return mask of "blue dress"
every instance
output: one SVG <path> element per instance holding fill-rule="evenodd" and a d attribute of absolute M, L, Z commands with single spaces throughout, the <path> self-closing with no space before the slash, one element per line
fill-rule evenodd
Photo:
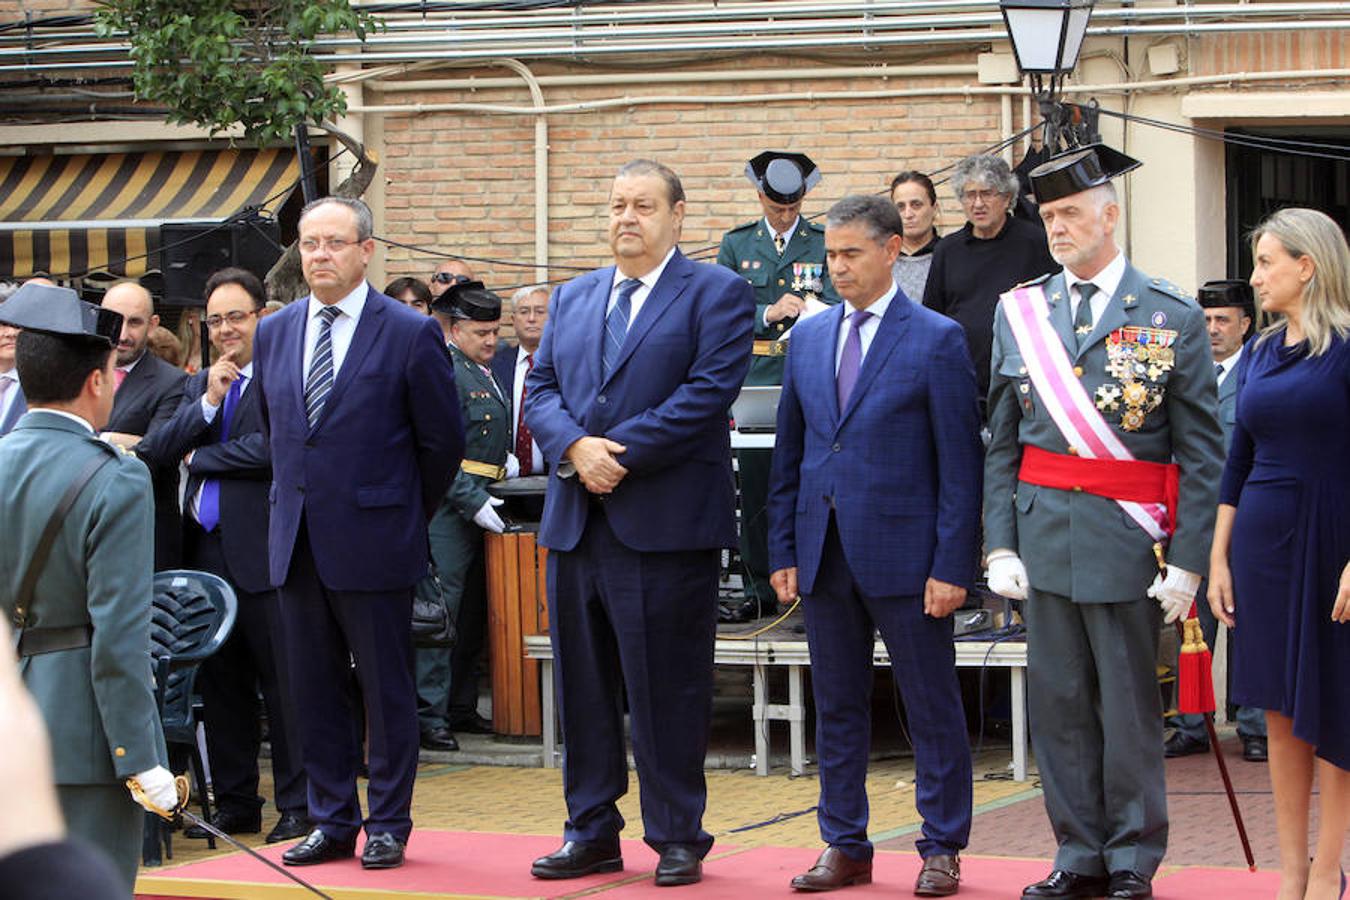
<path fill-rule="evenodd" d="M 1350 624 L 1333 624 L 1330 617 L 1342 569 L 1350 558 L 1350 342 L 1337 338 L 1325 354 L 1310 358 L 1305 343 L 1285 348 L 1279 333 L 1264 342 L 1248 344 L 1238 370 L 1237 419 L 1219 501 L 1237 507 L 1230 552 L 1236 606 L 1232 698 L 1237 704 L 1277 711 L 1292 719 L 1294 735 L 1314 746 L 1317 755 L 1341 768 L 1350 770 Z"/>

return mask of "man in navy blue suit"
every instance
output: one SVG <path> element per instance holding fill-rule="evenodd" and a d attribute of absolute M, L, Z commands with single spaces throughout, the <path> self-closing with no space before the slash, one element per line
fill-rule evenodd
<path fill-rule="evenodd" d="M 628 699 L 646 842 L 661 854 L 655 877 L 657 885 L 691 884 L 701 879 L 701 861 L 714 841 L 700 823 L 707 798 L 703 770 L 709 728 L 720 550 L 737 544 L 727 412 L 749 369 L 755 303 L 749 286 L 732 271 L 687 260 L 676 247 L 686 206 L 679 176 L 659 163 L 639 159 L 620 168 L 610 193 L 608 235 L 616 263 L 559 286 L 527 386 L 526 422 L 552 468 L 538 540 L 549 549 L 548 587 L 559 706 L 565 743 L 564 790 L 569 813 L 561 849 L 534 862 L 531 873 L 540 878 L 566 878 L 622 869 L 618 835 L 624 824 L 615 804 L 628 786 L 623 734 L 623 696 Z"/>
<path fill-rule="evenodd" d="M 137 453 L 152 466 L 165 467 L 183 462 L 188 471 L 183 520 L 184 566 L 221 575 L 234 589 L 240 603 L 235 626 L 223 647 L 204 662 L 197 684 L 202 695 L 206 739 L 217 810 L 211 824 L 229 834 L 260 832 L 262 798 L 258 795 L 260 731 L 256 709 L 260 689 L 267 710 L 278 822 L 266 837 L 268 844 L 303 836 L 311 830 L 307 812 L 307 794 L 293 713 L 279 660 L 281 630 L 276 591 L 271 585 L 267 563 L 270 456 L 262 429 L 261 401 L 254 385 L 253 338 L 266 297 L 262 283 L 248 270 L 226 267 L 207 280 L 205 323 L 220 357 L 211 367 L 188 378 L 181 406 L 171 419 L 141 440 Z M 209 833 L 198 825 L 185 830 L 187 838 L 207 838 Z"/>
<path fill-rule="evenodd" d="M 314 830 L 282 856 L 288 865 L 308 865 L 352 856 L 363 821 L 355 785 L 362 747 L 354 719 L 362 699 L 367 714 L 369 785 L 362 866 L 370 869 L 400 866 L 411 827 L 410 811 L 419 740 L 410 625 L 414 584 L 428 571 L 427 523 L 459 464 L 464 443 L 451 363 L 436 322 L 367 285 L 364 274 L 374 250 L 371 213 L 362 201 L 331 197 L 312 202 L 301 212 L 299 240 L 302 268 L 312 295 L 266 318 L 255 335 L 255 364 L 270 440 L 273 473 L 269 542 L 270 578 L 278 588 Z M 354 660 L 363 698 L 350 695 L 349 659 Z"/>
<path fill-rule="evenodd" d="M 811 658 L 820 774 L 819 829 L 827 847 L 813 868 L 792 880 L 794 890 L 818 891 L 871 882 L 872 846 L 867 836 L 868 806 L 864 787 L 871 733 L 872 651 L 875 631 L 881 632 L 906 711 L 916 759 L 916 805 L 925 822 L 917 846 L 924 862 L 914 889 L 919 896 L 953 895 L 959 887 L 959 851 L 967 844 L 972 816 L 972 765 L 955 666 L 951 613 L 962 604 L 975 572 L 982 472 L 976 381 L 961 326 L 905 297 L 890 275 L 901 244 L 902 223 L 895 208 L 881 196 L 847 196 L 827 212 L 825 246 L 831 281 L 846 302 L 795 327 L 779 407 L 769 504 L 771 583 L 784 604 L 802 593 Z"/>

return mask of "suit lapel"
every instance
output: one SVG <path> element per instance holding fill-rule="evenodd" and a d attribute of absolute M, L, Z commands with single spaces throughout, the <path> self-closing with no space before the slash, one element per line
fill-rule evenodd
<path fill-rule="evenodd" d="M 643 302 L 638 314 L 630 324 L 621 350 L 610 376 L 619 371 L 663 313 L 684 290 L 692 273 L 692 266 L 677 249 L 655 285 Z M 600 332 L 603 336 L 603 321 Z"/>
<path fill-rule="evenodd" d="M 110 431 L 120 430 L 120 419 L 123 413 L 134 406 L 146 391 L 152 379 L 150 369 L 150 351 L 147 349 L 139 361 L 127 374 L 114 396 L 114 410 L 111 418 L 118 422 L 119 427 L 108 426 Z"/>
<path fill-rule="evenodd" d="M 1134 307 L 1136 303 L 1137 286 L 1132 267 L 1127 266 L 1115 293 L 1110 299 L 1102 315 L 1098 320 L 1088 340 L 1084 342 L 1080 351 L 1075 354 L 1075 362 L 1093 346 L 1103 340 L 1111 333 L 1129 323 L 1128 310 Z"/>
<path fill-rule="evenodd" d="M 907 328 L 912 314 L 910 302 L 898 290 L 880 323 L 863 360 L 858 379 L 840 416 L 839 422 L 840 428 L 855 408 Z"/>
<path fill-rule="evenodd" d="M 385 308 L 380 295 L 369 287 L 366 301 L 328 398 L 324 401 L 315 430 L 321 427 L 328 417 L 329 411 L 339 403 L 344 392 L 355 378 L 365 357 L 378 340 L 385 323 L 384 316 Z"/>
<path fill-rule="evenodd" d="M 11 389 L 14 393 L 9 409 L 0 424 L 0 436 L 13 429 L 18 420 L 27 410 L 26 400 L 21 386 L 16 383 Z"/>
<path fill-rule="evenodd" d="M 840 420 L 840 413 L 836 380 L 836 365 L 835 360 L 840 330 L 843 326 L 844 312 L 848 307 L 848 303 L 840 303 L 822 314 L 828 316 L 830 324 L 826 330 L 828 339 L 821 341 L 814 364 L 808 368 L 811 373 L 819 373 L 822 382 L 819 389 L 829 415 L 828 419 L 832 432 L 837 431 Z"/>
<path fill-rule="evenodd" d="M 605 325 L 606 309 L 613 284 L 615 267 L 608 266 L 597 271 L 596 279 L 581 302 L 579 321 L 580 353 L 585 360 L 589 381 L 586 386 L 586 395 L 601 384 L 603 378 L 602 361 L 605 338 Z"/>

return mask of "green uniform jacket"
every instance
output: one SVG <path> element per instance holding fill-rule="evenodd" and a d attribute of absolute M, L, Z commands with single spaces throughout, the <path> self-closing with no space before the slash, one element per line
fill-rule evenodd
<path fill-rule="evenodd" d="M 1082 350 L 1076 352 L 1069 292 L 1062 272 L 1040 279 L 1050 307 L 1050 320 L 1078 370 L 1081 382 L 1126 448 L 1138 459 L 1161 463 L 1176 462 L 1180 468 L 1178 524 L 1167 551 L 1167 561 L 1198 575 L 1206 572 L 1223 460 L 1214 370 L 1202 309 L 1175 286 L 1128 267 Z M 1069 447 L 1032 384 L 1000 302 L 996 312 L 988 410 L 991 441 L 986 454 L 984 517 L 987 550 L 1007 547 L 1020 553 L 1033 588 L 1086 603 L 1123 602 L 1141 598 L 1158 571 L 1150 537 L 1112 500 L 1087 493 L 1045 488 L 1018 481 L 1023 446 L 1030 445 L 1063 455 Z M 1127 407 L 1120 399 L 1121 380 L 1108 372 L 1107 335 L 1128 325 L 1174 332 L 1174 363 L 1143 375 L 1141 381 L 1158 402 L 1135 431 L 1120 427 Z"/>
<path fill-rule="evenodd" d="M 153 507 L 149 472 L 142 461 L 117 450 L 71 420 L 51 412 L 32 410 L 0 444 L 0 605 L 12 619 L 20 582 L 40 536 L 65 489 L 92 458 L 104 454 L 115 458 L 88 483 L 66 518 L 36 585 L 27 625 L 32 628 L 93 624 L 90 647 L 31 656 L 20 661 L 21 676 L 43 713 L 50 736 L 57 785 L 113 784 L 168 761 L 155 700 L 149 648 L 153 555 Z"/>
<path fill-rule="evenodd" d="M 453 359 L 461 416 L 466 428 L 464 459 L 504 467 L 510 446 L 511 423 L 510 400 L 495 380 L 454 345 L 450 343 L 449 348 Z M 469 473 L 460 468 L 447 492 L 445 503 L 466 520 L 472 521 L 474 515 L 489 498 L 486 488 L 495 479 Z"/>
<path fill-rule="evenodd" d="M 756 307 L 754 336 L 756 340 L 776 340 L 797 321 L 794 317 L 765 325 L 764 312 L 785 293 L 793 293 L 804 298 L 809 293 L 831 306 L 841 301 L 830 282 L 825 257 L 824 227 L 801 219 L 780 258 L 770 232 L 762 218 L 727 231 L 722 240 L 716 262 L 735 271 L 747 280 L 754 290 Z M 782 384 L 783 357 L 755 356 L 745 383 L 752 385 Z"/>

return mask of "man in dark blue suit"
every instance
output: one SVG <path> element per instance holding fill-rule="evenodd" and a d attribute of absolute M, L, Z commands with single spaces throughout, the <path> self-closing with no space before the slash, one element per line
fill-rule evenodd
<path fill-rule="evenodd" d="M 548 587 L 559 706 L 565 743 L 564 788 L 569 815 L 562 848 L 532 865 L 536 878 L 568 878 L 621 869 L 617 799 L 627 791 L 622 698 L 628 699 L 646 842 L 660 853 L 657 885 L 696 883 L 713 839 L 701 826 L 707 791 L 703 771 L 709 728 L 720 550 L 737 543 L 727 412 L 749 368 L 754 300 L 746 282 L 725 268 L 691 262 L 676 249 L 686 204 L 678 175 L 658 163 L 638 159 L 621 168 L 610 191 L 609 239 L 616 263 L 559 286 L 527 387 L 526 422 L 553 468 L 538 540 L 549 549 Z"/>
<path fill-rule="evenodd" d="M 876 630 L 884 640 L 909 721 L 917 768 L 916 805 L 925 822 L 917 846 L 924 862 L 914 889 L 919 896 L 952 895 L 959 887 L 959 851 L 967 844 L 972 816 L 972 770 L 949 617 L 964 601 L 976 564 L 982 468 L 976 381 L 961 326 L 905 297 L 891 278 L 903 227 L 895 207 L 876 195 L 846 197 L 828 211 L 824 245 L 832 283 L 847 302 L 795 326 L 779 408 L 769 503 L 771 580 L 782 603 L 803 595 L 812 666 L 820 773 L 819 828 L 827 847 L 814 867 L 791 882 L 797 890 L 818 891 L 871 882 L 872 845 L 867 837 L 868 806 L 864 787 L 871 733 L 872 648 Z"/>
<path fill-rule="evenodd" d="M 268 573 L 268 499 L 272 463 L 262 430 L 262 404 L 254 384 L 253 339 L 265 298 L 262 282 L 246 269 L 225 268 L 212 275 L 206 283 L 206 325 L 220 357 L 214 365 L 188 379 L 182 403 L 173 418 L 142 440 L 137 453 L 156 467 L 185 463 L 188 472 L 183 515 L 184 565 L 223 576 L 234 588 L 240 604 L 235 626 L 225 644 L 204 663 L 197 684 L 202 694 L 207 746 L 217 809 L 211 824 L 229 834 L 260 832 L 262 798 L 258 795 L 260 732 L 256 706 L 260 689 L 268 716 L 276 806 L 281 816 L 265 839 L 271 843 L 308 834 L 307 794 L 291 703 L 279 659 L 281 628 L 277 597 Z M 190 838 L 208 838 L 207 830 L 195 825 L 184 832 Z"/>
<path fill-rule="evenodd" d="M 410 625 L 414 584 L 428 571 L 427 524 L 461 459 L 464 433 L 457 407 L 452 366 L 435 321 L 369 287 L 364 276 L 374 248 L 371 213 L 362 201 L 331 197 L 312 202 L 301 212 L 299 241 L 302 269 L 313 294 L 266 318 L 255 335 L 255 363 L 270 440 L 273 473 L 269 543 L 270 578 L 277 584 L 315 830 L 282 856 L 288 865 L 309 865 L 352 856 L 363 822 L 355 785 L 362 750 L 354 721 L 358 699 L 349 695 L 348 659 L 354 660 L 367 715 L 369 784 L 364 868 L 400 866 L 411 827 L 410 807 L 419 750 Z"/>

